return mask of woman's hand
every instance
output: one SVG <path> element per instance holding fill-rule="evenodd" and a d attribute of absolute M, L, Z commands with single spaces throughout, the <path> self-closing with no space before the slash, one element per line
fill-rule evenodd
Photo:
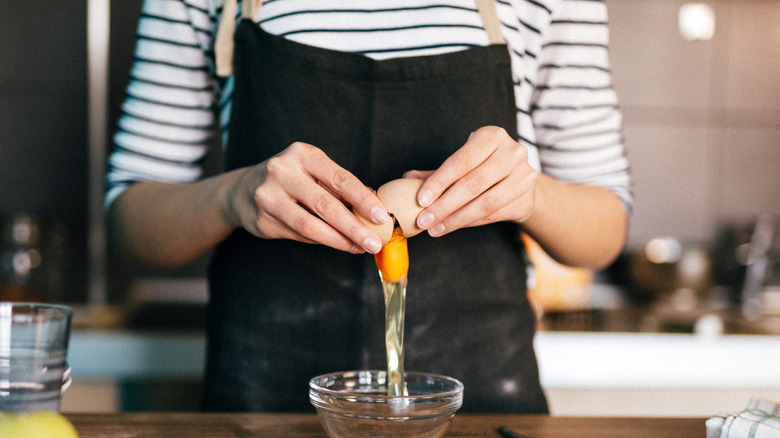
<path fill-rule="evenodd" d="M 386 209 L 370 189 L 364 185 L 352 174 L 335 163 L 320 149 L 308 144 L 297 142 L 275 156 L 255 166 L 243 169 L 235 184 L 228 192 L 226 208 L 231 221 L 259 237 L 269 239 L 289 239 L 310 243 L 322 244 L 341 250 L 356 253 L 368 252 L 375 253 L 381 249 L 381 242 L 378 236 L 350 211 L 350 205 L 362 215 L 378 224 L 390 220 Z"/>
<path fill-rule="evenodd" d="M 443 235 L 461 228 L 477 226 L 500 221 L 523 222 L 531 216 L 534 210 L 534 192 L 538 173 L 530 166 L 526 148 L 510 137 L 504 129 L 488 125 L 472 133 L 465 144 L 445 161 L 436 171 L 409 171 L 404 176 L 426 179 L 418 193 L 418 203 L 425 208 L 417 218 L 418 227 L 425 229 L 434 237 Z"/>
<path fill-rule="evenodd" d="M 537 172 L 528 163 L 526 149 L 510 137 L 502 128 L 486 127 L 476 130 L 462 147 L 451 156 L 435 171 L 409 171 L 405 176 L 426 179 L 418 193 L 418 203 L 426 208 L 417 217 L 418 226 L 427 230 L 433 236 L 440 236 L 458 229 L 502 221 L 515 221 L 554 258 L 562 264 L 601 269 L 617 258 L 625 243 L 628 217 L 621 200 L 608 188 L 583 184 L 567 183 Z"/>

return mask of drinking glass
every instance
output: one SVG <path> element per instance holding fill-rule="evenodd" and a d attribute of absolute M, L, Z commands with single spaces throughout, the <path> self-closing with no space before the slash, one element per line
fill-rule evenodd
<path fill-rule="evenodd" d="M 69 383 L 69 368 L 67 362 L 67 353 L 72 320 L 72 310 L 65 306 L 31 303 L 20 303 L 0 302 L 0 411 L 20 412 L 27 411 L 58 411 L 61 392 L 65 384 Z"/>

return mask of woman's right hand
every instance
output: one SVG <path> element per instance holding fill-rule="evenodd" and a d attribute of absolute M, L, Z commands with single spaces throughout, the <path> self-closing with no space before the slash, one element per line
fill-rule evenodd
<path fill-rule="evenodd" d="M 278 154 L 257 165 L 241 169 L 241 173 L 227 195 L 226 208 L 231 221 L 258 237 L 269 239 L 288 239 L 329 246 L 339 250 L 355 253 L 377 253 L 381 248 L 380 238 L 350 211 L 350 205 L 360 214 L 378 224 L 390 220 L 386 209 L 370 188 L 366 187 L 357 177 L 334 162 L 319 148 L 302 142 L 296 142 Z"/>

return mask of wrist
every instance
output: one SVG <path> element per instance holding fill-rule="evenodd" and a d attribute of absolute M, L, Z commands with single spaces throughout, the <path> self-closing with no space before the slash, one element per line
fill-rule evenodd
<path fill-rule="evenodd" d="M 514 221 L 519 224 L 524 231 L 531 232 L 538 227 L 537 224 L 545 224 L 543 219 L 546 200 L 546 187 L 550 182 L 551 178 L 540 173 L 536 176 L 533 188 L 530 192 L 526 201 L 522 203 L 525 209 L 520 212 L 520 217 Z"/>
<path fill-rule="evenodd" d="M 245 186 L 242 182 L 252 168 L 246 167 L 227 172 L 217 177 L 216 187 L 213 193 L 215 204 L 218 205 L 219 216 L 223 222 L 225 227 L 231 231 L 242 226 L 242 211 L 246 210 L 246 206 L 251 200 L 251 196 L 245 194 L 241 187 Z M 245 199 L 249 196 L 250 200 Z"/>

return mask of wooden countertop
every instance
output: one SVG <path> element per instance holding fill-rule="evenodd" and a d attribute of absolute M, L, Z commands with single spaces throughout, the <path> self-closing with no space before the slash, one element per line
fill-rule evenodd
<path fill-rule="evenodd" d="M 190 438 L 265 437 L 294 438 L 327 438 L 315 414 L 266 414 L 142 413 L 116 413 L 112 414 L 65 414 L 73 423 L 82 438 L 139 438 L 143 437 Z M 529 438 L 613 438 L 621 437 L 644 438 L 659 438 L 705 437 L 705 418 L 613 418 L 500 415 L 483 415 L 457 414 L 445 437 L 478 438 L 501 438 L 497 428 L 506 426 Z"/>

